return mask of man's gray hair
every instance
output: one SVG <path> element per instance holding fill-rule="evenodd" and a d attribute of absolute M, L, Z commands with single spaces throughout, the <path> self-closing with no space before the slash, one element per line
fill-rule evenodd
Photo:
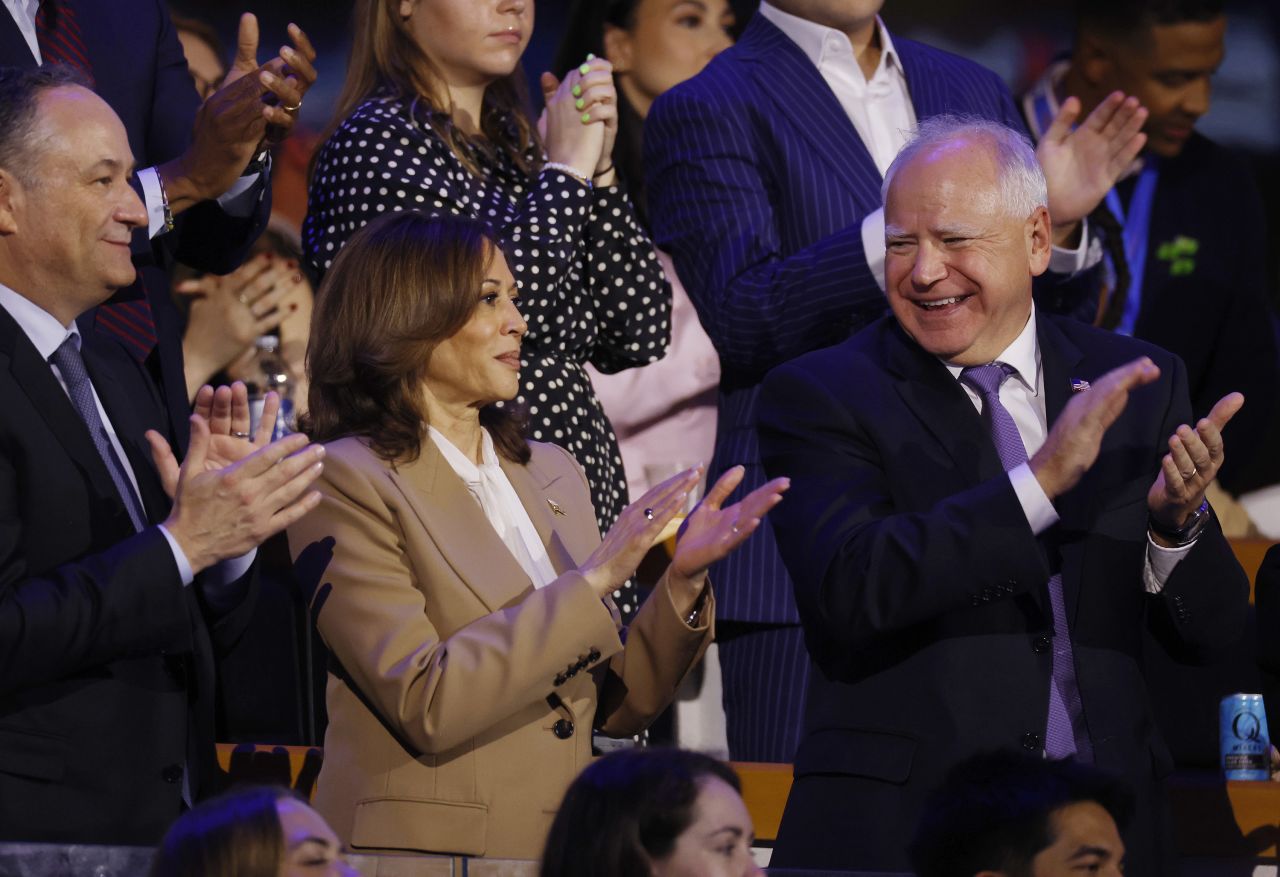
<path fill-rule="evenodd" d="M 1028 217 L 1038 208 L 1048 206 L 1047 185 L 1044 174 L 1030 141 L 1025 134 L 1002 124 L 978 117 L 966 115 L 938 115 L 921 122 L 914 137 L 900 151 L 887 170 L 882 187 L 882 201 L 886 198 L 895 173 L 919 154 L 963 140 L 974 140 L 988 147 L 999 172 L 999 205 L 1010 215 L 1020 219 Z"/>
<path fill-rule="evenodd" d="M 83 74 L 73 68 L 55 65 L 28 70 L 12 67 L 0 67 L 0 168 L 7 170 L 27 186 L 35 185 L 34 170 L 37 148 L 38 99 L 44 91 L 75 85 L 90 88 Z"/>

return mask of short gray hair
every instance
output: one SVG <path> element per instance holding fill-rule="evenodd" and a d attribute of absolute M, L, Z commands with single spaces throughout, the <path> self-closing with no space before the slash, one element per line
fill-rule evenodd
<path fill-rule="evenodd" d="M 885 200 L 896 172 L 920 154 L 962 140 L 976 140 L 988 147 L 999 171 L 999 201 L 1005 212 L 1020 219 L 1030 216 L 1036 209 L 1048 206 L 1047 185 L 1044 174 L 1029 139 L 1024 133 L 999 123 L 975 116 L 946 114 L 929 118 L 921 123 L 914 137 L 900 151 L 887 170 L 882 187 L 882 201 Z"/>

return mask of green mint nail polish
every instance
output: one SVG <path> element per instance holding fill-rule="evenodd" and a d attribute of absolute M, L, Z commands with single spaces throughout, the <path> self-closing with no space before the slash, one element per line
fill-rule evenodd
<path fill-rule="evenodd" d="M 589 123 L 591 120 L 590 112 L 582 114 L 581 119 L 582 123 Z"/>
<path fill-rule="evenodd" d="M 585 63 L 579 67 L 579 72 L 583 75 L 587 75 L 590 71 L 589 65 Z"/>
<path fill-rule="evenodd" d="M 580 85 L 575 84 L 571 90 L 574 97 L 580 97 L 582 93 L 582 89 Z"/>
<path fill-rule="evenodd" d="M 575 107 L 579 110 L 583 110 L 585 106 L 585 99 L 580 98 L 575 101 Z"/>

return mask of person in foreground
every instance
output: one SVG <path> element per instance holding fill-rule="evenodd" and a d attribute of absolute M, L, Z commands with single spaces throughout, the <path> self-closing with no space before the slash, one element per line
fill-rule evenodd
<path fill-rule="evenodd" d="M 590 760 L 592 727 L 614 736 L 635 734 L 660 712 L 712 638 L 714 602 L 705 567 L 746 540 L 785 489 L 785 479 L 774 480 L 727 509 L 719 505 L 740 482 L 740 470 L 721 479 L 687 520 L 670 567 L 625 632 L 610 594 L 633 570 L 701 477 L 700 466 L 669 479 L 629 506 L 601 541 L 584 474 L 566 450 L 524 439 L 512 411 L 492 405 L 517 395 L 524 321 L 517 309 L 516 283 L 503 257 L 478 220 L 407 213 L 384 217 L 356 234 L 335 260 L 318 293 L 311 338 L 309 434 L 328 445 L 321 505 L 289 530 L 300 580 L 317 586 L 311 607 L 335 661 L 329 680 L 325 763 L 318 780 L 316 805 L 351 847 L 535 859 L 563 790 Z"/>
<path fill-rule="evenodd" d="M 1120 781 L 1069 759 L 1055 761 L 1007 750 L 979 754 L 957 765 L 927 803 L 911 845 L 912 866 L 917 877 L 1063 877 L 1084 872 L 1115 877 L 1125 873 L 1125 846 L 1119 833 L 1133 815 L 1133 797 Z"/>
<path fill-rule="evenodd" d="M 586 768 L 569 787 L 548 836 L 541 867 L 541 877 L 746 877 L 764 874 L 751 857 L 754 833 L 751 817 L 742 798 L 740 781 L 730 766 L 703 754 L 677 749 L 628 749 L 610 754 Z"/>
<path fill-rule="evenodd" d="M 1244 400 L 1230 393 L 1202 420 L 1191 422 L 1185 371 L 1179 359 L 1148 344 L 1035 311 L 1031 280 L 1047 266 L 1051 239 L 1043 175 L 1024 136 L 996 123 L 945 117 L 927 121 L 891 165 L 885 181 L 889 315 L 848 341 L 776 369 L 764 382 L 762 447 L 769 474 L 791 476 L 795 495 L 774 519 L 813 661 L 804 734 L 773 860 L 778 866 L 895 869 L 906 866 L 906 842 L 926 794 L 951 766 L 979 750 L 1017 746 L 1056 758 L 1073 755 L 1119 776 L 1136 792 L 1139 813 L 1127 833 L 1131 874 L 1167 874 L 1162 778 L 1172 765 L 1151 717 L 1139 665 L 1143 625 L 1187 658 L 1203 657 L 1241 636 L 1249 586 L 1202 494 L 1224 460 L 1223 428 Z"/>
<path fill-rule="evenodd" d="M 170 828 L 155 855 L 148 877 L 355 877 L 359 873 L 344 861 L 336 835 L 321 816 L 291 791 L 277 787 L 249 787 L 232 791 L 207 801 L 182 815 Z"/>
<path fill-rule="evenodd" d="M 184 806 L 207 794 L 217 775 L 214 754 L 214 657 L 242 631 L 254 604 L 254 546 L 314 506 L 320 497 L 306 490 L 320 470 L 323 451 L 299 435 L 267 445 L 267 430 L 248 442 L 249 408 L 243 385 L 198 393 L 189 449 L 180 468 L 163 436 L 171 435 L 170 409 L 144 365 L 100 333 L 79 331 L 75 319 L 135 279 L 129 244 L 133 229 L 146 225 L 146 210 L 128 181 L 134 164 L 124 127 L 108 105 L 63 70 L 22 72 L 0 68 L 0 411 L 0 631 L 0 840 L 148 845 L 155 843 Z"/>

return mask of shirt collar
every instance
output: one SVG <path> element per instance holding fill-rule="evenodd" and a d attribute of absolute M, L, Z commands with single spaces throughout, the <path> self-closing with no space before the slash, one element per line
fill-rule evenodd
<path fill-rule="evenodd" d="M 462 480 L 469 485 L 480 483 L 482 473 L 500 467 L 492 440 L 487 430 L 482 428 L 481 463 L 478 467 L 470 458 L 459 449 L 439 430 L 433 426 L 429 426 L 427 431 L 446 460 Z"/>
<path fill-rule="evenodd" d="M 992 361 L 1004 363 L 1013 368 L 1017 377 L 1027 388 L 1033 396 L 1039 395 L 1041 359 L 1038 343 L 1034 302 L 1026 325 L 1010 345 Z M 964 366 L 943 362 L 954 378 L 959 379 Z"/>
<path fill-rule="evenodd" d="M 818 23 L 783 11 L 773 6 L 767 0 L 759 6 L 759 13 L 777 27 L 798 46 L 815 67 L 821 67 L 824 60 L 853 59 L 853 50 L 845 33 Z M 877 15 L 876 24 L 881 46 L 881 58 L 872 79 L 881 78 L 890 68 L 902 72 L 901 64 L 888 31 L 881 18 Z"/>
<path fill-rule="evenodd" d="M 80 345 L 78 325 L 73 320 L 69 326 L 64 326 L 51 314 L 30 300 L 0 283 L 0 304 L 18 324 L 33 344 L 43 359 L 47 361 L 69 336 L 76 336 L 77 349 Z"/>

